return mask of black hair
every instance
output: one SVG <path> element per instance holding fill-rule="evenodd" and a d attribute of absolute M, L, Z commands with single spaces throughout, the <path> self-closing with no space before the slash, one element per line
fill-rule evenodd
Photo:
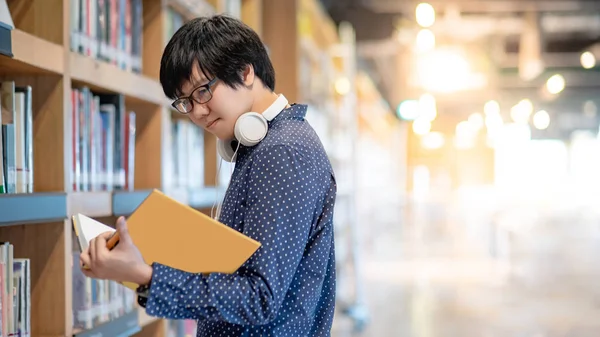
<path fill-rule="evenodd" d="M 181 95 L 181 87 L 186 80 L 190 80 L 195 62 L 208 80 L 217 77 L 225 84 L 233 88 L 243 85 L 242 73 L 246 66 L 252 65 L 256 76 L 262 81 L 264 85 L 274 91 L 275 83 L 275 74 L 274 69 L 266 49 L 258 34 L 247 25 L 238 19 L 222 14 L 208 17 L 200 17 L 189 21 L 177 30 L 166 46 L 162 56 L 160 68 L 160 81 L 164 92 L 167 97 L 174 99 Z"/>

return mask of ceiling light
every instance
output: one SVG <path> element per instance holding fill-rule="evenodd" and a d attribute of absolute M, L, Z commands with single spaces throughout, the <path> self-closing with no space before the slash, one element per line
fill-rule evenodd
<path fill-rule="evenodd" d="M 545 130 L 543 129 L 549 128 L 548 127 L 550 123 L 550 117 L 548 113 L 544 110 L 539 110 L 541 111 L 536 112 L 533 117 L 533 123 L 536 128 L 540 130 Z"/>
<path fill-rule="evenodd" d="M 533 111 L 533 106 L 532 102 L 528 99 L 523 99 L 517 104 L 511 108 L 510 114 L 513 121 L 519 124 L 527 124 L 530 116 Z"/>
<path fill-rule="evenodd" d="M 435 97 L 428 93 L 424 93 L 426 94 L 421 95 L 419 99 L 419 116 L 433 122 L 437 116 L 437 109 Z"/>
<path fill-rule="evenodd" d="M 479 130 L 483 127 L 484 123 L 484 120 L 481 114 L 479 113 L 472 113 L 468 118 L 468 122 L 474 130 Z"/>
<path fill-rule="evenodd" d="M 427 3 L 419 3 L 416 8 L 416 20 L 419 25 L 423 27 L 429 27 L 433 25 L 435 21 L 435 10 L 431 4 Z"/>
<path fill-rule="evenodd" d="M 484 106 L 484 113 L 486 116 L 491 115 L 495 115 L 500 114 L 500 107 L 498 102 L 494 100 L 489 100 L 491 101 L 486 102 Z"/>
<path fill-rule="evenodd" d="M 430 132 L 431 128 L 431 123 L 428 119 L 422 118 L 417 118 L 413 123 L 412 128 L 414 133 L 418 135 L 424 135 Z"/>
<path fill-rule="evenodd" d="M 565 80 L 563 76 L 559 74 L 555 74 L 548 79 L 546 85 L 547 90 L 552 94 L 557 94 L 564 90 L 565 86 Z"/>
<path fill-rule="evenodd" d="M 596 59 L 593 53 L 587 51 L 583 53 L 582 52 L 580 59 L 581 64 L 583 68 L 588 69 L 589 69 L 593 68 L 596 64 Z"/>
<path fill-rule="evenodd" d="M 398 107 L 397 109 L 397 113 L 400 118 L 404 120 L 415 120 L 419 115 L 419 102 L 415 100 L 406 100 L 402 102 L 401 102 Z"/>
<path fill-rule="evenodd" d="M 422 52 L 430 51 L 431 50 L 435 48 L 436 40 L 434 33 L 431 30 L 427 29 L 421 29 L 418 33 L 416 37 L 416 47 L 417 51 Z"/>

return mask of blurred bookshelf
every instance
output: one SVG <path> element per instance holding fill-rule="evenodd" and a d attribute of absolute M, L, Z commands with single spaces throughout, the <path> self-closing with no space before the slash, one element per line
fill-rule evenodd
<path fill-rule="evenodd" d="M 118 216 L 128 216 L 153 189 L 158 189 L 209 215 L 214 203 L 224 196 L 229 168 L 223 165 L 219 176 L 216 139 L 171 109 L 158 80 L 160 60 L 163 49 L 170 37 L 184 22 L 198 16 L 225 12 L 240 18 L 258 32 L 269 49 L 277 72 L 277 91 L 285 93 L 291 101 L 299 102 L 301 89 L 299 67 L 300 36 L 299 31 L 299 6 L 315 6 L 317 0 L 85 0 L 0 0 L 7 5 L 14 29 L 0 25 L 10 36 L 10 55 L 0 52 L 0 103 L 2 107 L 0 149 L 0 261 L 1 299 L 10 306 L 2 312 L 2 335 L 41 336 L 141 336 L 164 337 L 195 336 L 195 323 L 191 321 L 172 321 L 147 316 L 136 304 L 134 293 L 113 282 L 84 278 L 79 269 L 77 247 L 70 220 L 71 215 L 82 212 L 112 226 Z M 329 21 L 323 37 L 315 29 L 316 45 L 323 49 L 335 43 L 336 32 Z M 312 22 L 324 19 L 322 12 Z"/>

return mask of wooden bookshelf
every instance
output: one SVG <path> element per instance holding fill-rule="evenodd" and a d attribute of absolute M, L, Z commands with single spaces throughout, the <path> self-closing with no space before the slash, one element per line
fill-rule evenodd
<path fill-rule="evenodd" d="M 103 191 L 95 191 L 93 192 L 69 192 L 67 195 L 67 214 L 68 216 L 79 213 L 92 217 L 101 217 L 110 216 L 112 213 L 112 196 L 111 192 Z"/>
<path fill-rule="evenodd" d="M 135 311 L 126 314 L 107 323 L 101 324 L 89 330 L 77 330 L 73 331 L 73 337 L 85 337 L 108 336 L 130 336 L 140 331 L 141 331 L 140 317 L 139 312 Z M 148 323 L 150 321 L 144 321 L 144 323 Z"/>
<path fill-rule="evenodd" d="M 164 96 L 161 86 L 156 80 L 146 76 L 125 71 L 103 61 L 96 60 L 87 56 L 74 52 L 69 52 L 69 66 L 71 78 L 74 83 L 85 85 L 96 91 L 123 93 L 130 102 L 145 102 L 160 105 L 167 105 L 168 101 Z"/>
<path fill-rule="evenodd" d="M 57 221 L 61 221 L 66 218 L 67 210 L 67 193 L 34 193 L 32 194 L 20 194 L 14 195 L 4 194 L 0 194 L 0 226 L 9 226 L 17 224 L 31 224 Z M 22 210 L 28 210 L 24 213 Z"/>
<path fill-rule="evenodd" d="M 2 57 L 0 60 L 0 67 L 3 71 L 21 75 L 26 74 L 38 75 L 49 74 L 63 74 L 65 70 L 64 66 L 64 50 L 62 46 L 40 38 L 18 29 L 12 31 L 13 50 L 14 58 Z M 41 50 L 45 51 L 42 53 L 38 52 Z"/>
<path fill-rule="evenodd" d="M 160 320 L 159 318 L 153 317 L 146 314 L 144 310 L 139 310 L 138 313 L 138 318 L 139 326 L 143 328 L 144 327 L 148 326 Z"/>
<path fill-rule="evenodd" d="M 14 244 L 14 257 L 29 258 L 31 271 L 31 335 L 38 337 L 77 336 L 166 336 L 166 320 L 149 317 L 139 310 L 89 329 L 73 329 L 73 262 L 72 251 L 77 245 L 73 238 L 70 216 L 78 212 L 94 217 L 112 225 L 117 216 L 130 214 L 152 189 L 160 189 L 208 214 L 217 197 L 223 198 L 223 187 L 216 186 L 215 176 L 217 167 L 216 138 L 204 133 L 202 147 L 198 150 L 204 161 L 204 188 L 168 187 L 165 176 L 170 175 L 165 169 L 173 154 L 166 144 L 171 144 L 171 122 L 182 116 L 175 116 L 158 80 L 160 57 L 168 38 L 165 34 L 168 6 L 181 10 L 193 2 L 181 0 L 143 0 L 143 38 L 141 54 L 142 71 L 138 73 L 123 69 L 118 66 L 71 49 L 72 0 L 7 0 L 16 29 L 11 32 L 14 57 L 0 56 L 0 81 L 14 81 L 16 86 L 32 86 L 33 138 L 33 193 L 0 195 L 0 240 Z M 98 94 L 111 93 L 124 95 L 126 111 L 134 111 L 136 118 L 134 187 L 130 190 L 108 191 L 73 191 L 73 119 L 72 88 L 85 87 Z M 280 0 L 242 0 L 241 18 L 258 31 L 272 50 L 277 73 L 278 89 L 294 100 L 297 91 L 296 38 L 295 0 L 287 4 Z M 215 12 L 223 12 L 223 1 L 207 0 Z M 276 43 L 283 39 L 286 43 Z"/>

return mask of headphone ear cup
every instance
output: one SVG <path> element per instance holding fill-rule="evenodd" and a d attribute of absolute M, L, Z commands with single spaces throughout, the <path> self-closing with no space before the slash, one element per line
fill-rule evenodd
<path fill-rule="evenodd" d="M 235 161 L 235 157 L 236 155 L 234 147 L 232 145 L 232 141 L 224 141 L 220 139 L 218 139 L 217 144 L 217 151 L 219 155 L 224 160 L 231 163 Z"/>
<path fill-rule="evenodd" d="M 251 147 L 259 143 L 266 136 L 268 129 L 268 123 L 262 114 L 254 112 L 248 112 L 240 116 L 235 123 L 234 132 L 235 137 L 243 146 Z"/>

